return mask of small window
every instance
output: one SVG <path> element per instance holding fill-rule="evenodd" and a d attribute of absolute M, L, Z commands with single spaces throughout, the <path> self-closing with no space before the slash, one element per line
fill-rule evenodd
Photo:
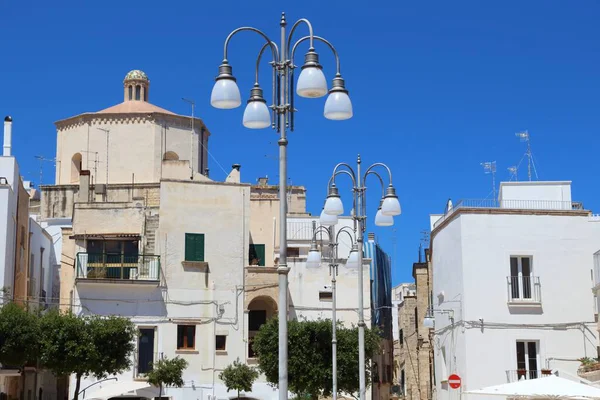
<path fill-rule="evenodd" d="M 399 341 L 400 347 L 403 347 L 404 345 L 404 340 L 403 329 L 400 329 L 399 332 Z"/>
<path fill-rule="evenodd" d="M 177 325 L 177 349 L 195 349 L 195 339 L 196 325 Z"/>
<path fill-rule="evenodd" d="M 249 249 L 249 259 L 250 265 L 255 266 L 265 266 L 265 244 L 250 244 Z"/>
<path fill-rule="evenodd" d="M 128 98 L 129 100 L 133 100 L 133 89 L 131 85 L 128 88 Z"/>
<path fill-rule="evenodd" d="M 319 292 L 319 300 L 322 301 L 332 301 L 332 292 Z"/>
<path fill-rule="evenodd" d="M 299 256 L 299 248 L 295 247 L 288 247 L 287 250 L 287 256 L 290 257 L 294 257 L 298 258 Z"/>
<path fill-rule="evenodd" d="M 204 234 L 186 233 L 185 236 L 185 261 L 204 261 Z"/>
<path fill-rule="evenodd" d="M 141 86 L 139 85 L 137 85 L 135 91 L 135 100 L 137 100 L 139 101 L 141 97 Z"/>
<path fill-rule="evenodd" d="M 225 351 L 226 349 L 226 342 L 227 336 L 225 335 L 216 335 L 215 339 L 216 343 L 216 347 L 215 345 L 217 351 Z"/>

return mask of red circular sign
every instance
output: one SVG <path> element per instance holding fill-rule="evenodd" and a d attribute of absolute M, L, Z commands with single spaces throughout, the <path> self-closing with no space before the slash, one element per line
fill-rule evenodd
<path fill-rule="evenodd" d="M 454 389 L 456 389 L 460 388 L 461 384 L 461 379 L 457 374 L 453 374 L 448 377 L 448 382 L 450 387 Z"/>

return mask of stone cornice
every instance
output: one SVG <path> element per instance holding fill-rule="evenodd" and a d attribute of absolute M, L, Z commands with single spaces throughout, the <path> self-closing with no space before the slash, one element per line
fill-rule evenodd
<path fill-rule="evenodd" d="M 54 122 L 58 132 L 88 124 L 91 125 L 104 124 L 112 125 L 123 124 L 154 123 L 160 125 L 164 123 L 172 127 L 190 128 L 191 117 L 180 115 L 155 112 L 149 113 L 86 113 Z M 210 132 L 200 118 L 193 118 L 196 124 L 194 129 L 198 134 L 203 127 L 206 136 L 211 136 Z"/>

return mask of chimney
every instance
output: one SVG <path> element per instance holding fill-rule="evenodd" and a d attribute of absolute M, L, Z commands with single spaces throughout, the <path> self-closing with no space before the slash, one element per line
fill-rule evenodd
<path fill-rule="evenodd" d="M 232 166 L 232 170 L 225 180 L 225 182 L 236 183 L 240 183 L 240 171 L 241 165 L 239 164 L 233 164 Z"/>
<path fill-rule="evenodd" d="M 368 233 L 368 241 L 370 242 L 374 242 L 375 240 L 375 234 L 373 233 Z"/>
<path fill-rule="evenodd" d="M 263 187 L 268 185 L 268 177 L 261 177 L 259 178 L 258 179 L 258 186 L 263 186 Z"/>
<path fill-rule="evenodd" d="M 79 178 L 80 179 L 79 183 L 78 202 L 86 203 L 89 202 L 90 176 L 90 170 L 81 170 Z"/>
<path fill-rule="evenodd" d="M 3 152 L 3 156 L 11 156 L 12 132 L 12 119 L 10 116 L 6 116 L 4 120 L 4 135 Z"/>

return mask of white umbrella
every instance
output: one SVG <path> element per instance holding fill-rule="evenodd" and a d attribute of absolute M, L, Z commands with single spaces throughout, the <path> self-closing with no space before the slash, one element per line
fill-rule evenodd
<path fill-rule="evenodd" d="M 146 382 L 136 381 L 119 381 L 109 384 L 86 396 L 86 400 L 96 399 L 105 400 L 115 397 L 142 397 L 153 398 L 159 396 L 159 389 L 152 385 Z"/>
<path fill-rule="evenodd" d="M 552 376 L 520 381 L 512 383 L 504 384 L 466 392 L 468 394 L 491 395 L 505 396 L 511 398 L 542 399 L 600 399 L 600 389 L 592 386 L 572 381 L 552 375 Z"/>

